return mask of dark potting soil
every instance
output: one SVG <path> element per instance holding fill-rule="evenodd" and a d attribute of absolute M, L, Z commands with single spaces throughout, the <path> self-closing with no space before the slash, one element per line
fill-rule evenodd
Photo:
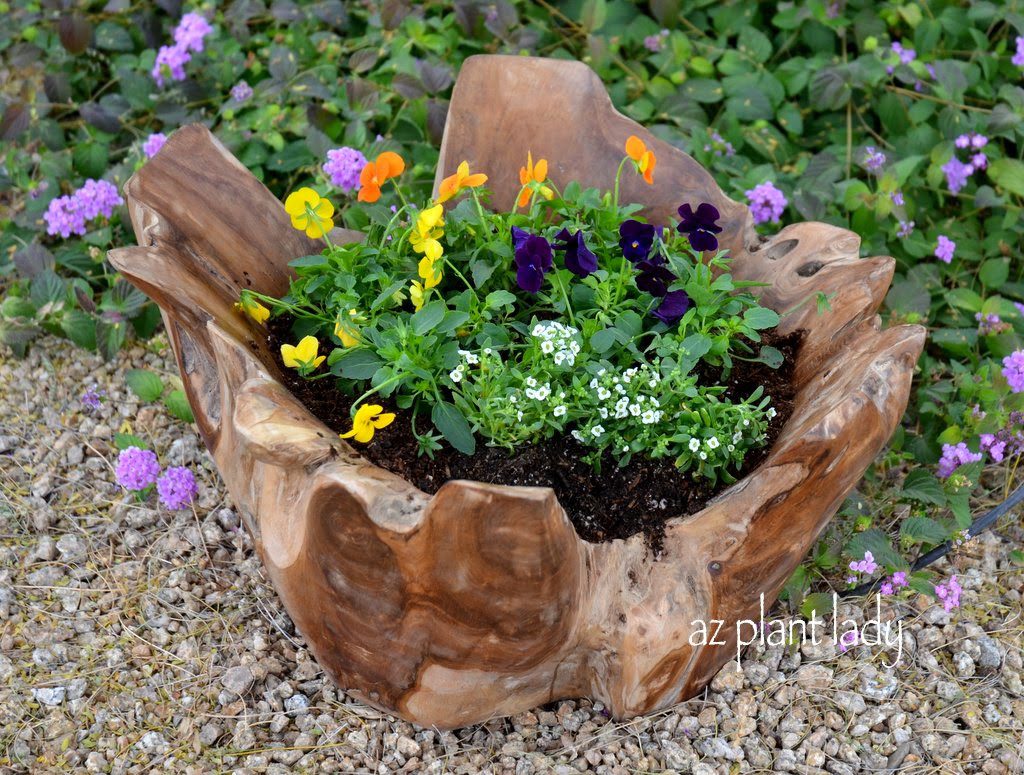
<path fill-rule="evenodd" d="M 580 537 L 592 543 L 624 538 L 643 532 L 655 553 L 661 550 L 665 520 L 698 512 L 708 501 L 728 486 L 678 471 L 670 459 L 635 458 L 621 469 L 610 457 L 602 463 L 600 474 L 580 460 L 588 451 L 568 434 L 518 449 L 513 453 L 479 443 L 474 456 L 465 455 L 446 445 L 431 458 L 418 453 L 418 445 L 406 416 L 383 401 L 386 411 L 397 411 L 398 418 L 367 445 L 356 445 L 363 456 L 431 494 L 452 478 L 507 485 L 552 487 Z M 736 478 L 741 478 L 760 465 L 791 414 L 795 391 L 792 384 L 793 367 L 802 332 L 781 337 L 769 332 L 763 334 L 764 343 L 776 347 L 784 354 L 783 366 L 775 370 L 763 364 L 736 360 L 728 381 L 727 397 L 741 401 L 762 384 L 778 414 L 770 422 L 765 446 L 750 452 Z M 341 433 L 351 429 L 350 409 L 353 398 L 336 389 L 333 379 L 307 380 L 286 369 L 285 384 L 312 413 L 334 431 Z M 270 352 L 279 352 L 280 343 L 291 340 L 290 319 L 278 318 L 268 322 Z M 701 384 L 715 384 L 721 375 L 705 364 L 700 371 Z"/>

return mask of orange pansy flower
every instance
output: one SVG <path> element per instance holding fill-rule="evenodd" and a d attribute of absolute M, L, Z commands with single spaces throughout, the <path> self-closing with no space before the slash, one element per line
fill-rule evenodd
<path fill-rule="evenodd" d="M 445 178 L 440 184 L 437 202 L 442 203 L 455 196 L 464 188 L 473 188 L 483 185 L 488 179 L 486 175 L 481 173 L 470 174 L 468 162 L 463 160 L 459 165 L 455 174 Z"/>
<path fill-rule="evenodd" d="M 656 164 L 656 156 L 652 151 L 648 150 L 644 141 L 632 134 L 626 141 L 625 149 L 627 154 L 636 164 L 638 172 L 642 173 L 645 181 L 649 184 L 653 184 L 653 174 Z"/>
<path fill-rule="evenodd" d="M 532 153 L 528 151 L 528 163 L 526 167 L 521 167 L 519 175 L 521 184 L 523 188 L 517 202 L 517 207 L 525 207 L 529 202 L 533 192 L 529 184 L 534 183 L 541 184 L 547 179 L 548 163 L 546 159 L 539 159 L 535 166 L 532 157 Z M 552 190 L 546 186 L 542 186 L 539 190 L 544 197 L 550 200 L 553 196 Z"/>
<path fill-rule="evenodd" d="M 369 162 L 365 165 L 360 174 L 360 188 L 357 200 L 371 203 L 376 201 L 380 198 L 382 185 L 389 179 L 399 176 L 405 170 L 405 163 L 401 156 L 391 151 L 385 151 L 379 155 L 374 162 Z"/>

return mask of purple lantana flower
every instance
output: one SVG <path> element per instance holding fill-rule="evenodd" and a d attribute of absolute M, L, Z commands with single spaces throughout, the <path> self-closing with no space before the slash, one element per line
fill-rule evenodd
<path fill-rule="evenodd" d="M 160 473 L 160 467 L 156 454 L 151 451 L 132 446 L 120 451 L 115 469 L 116 482 L 127 490 L 140 491 L 155 483 Z"/>
<path fill-rule="evenodd" d="M 937 245 L 934 254 L 936 258 L 948 264 L 952 261 L 956 247 L 956 243 L 944 235 L 939 235 L 937 239 Z"/>
<path fill-rule="evenodd" d="M 323 171 L 328 177 L 332 185 L 348 193 L 355 191 L 360 187 L 360 173 L 367 163 L 366 157 L 359 151 L 349 146 L 327 151 L 327 161 L 323 166 Z"/>
<path fill-rule="evenodd" d="M 900 220 L 897 233 L 897 237 L 904 238 L 909 237 L 913 232 L 915 225 L 915 221 L 906 221 Z"/>
<path fill-rule="evenodd" d="M 972 453 L 964 441 L 954 445 L 944 444 L 942 448 L 942 454 L 937 467 L 937 476 L 942 479 L 947 479 L 960 466 L 980 461 L 984 456 L 980 453 Z"/>
<path fill-rule="evenodd" d="M 107 218 L 111 217 L 115 208 L 124 203 L 115 186 L 107 181 L 88 179 L 83 186 L 71 194 L 58 197 L 51 201 L 44 216 L 47 226 L 47 234 L 58 235 L 66 239 L 72 234 L 83 235 L 87 232 L 87 223 L 101 215 Z"/>
<path fill-rule="evenodd" d="M 1011 60 L 1012 64 L 1018 67 L 1024 68 L 1024 36 L 1018 36 L 1015 40 L 1016 50 L 1014 55 Z"/>
<path fill-rule="evenodd" d="M 621 224 L 619 229 L 620 237 L 619 244 L 625 258 L 634 263 L 646 260 L 653 245 L 656 231 L 654 225 L 642 223 L 633 219 L 627 219 Z"/>
<path fill-rule="evenodd" d="M 694 213 L 689 203 L 685 203 L 678 208 L 678 212 L 681 219 L 676 228 L 680 233 L 688 236 L 692 248 L 699 252 L 712 251 L 718 249 L 718 241 L 716 235 L 722 232 L 723 228 L 716 223 L 720 216 L 719 210 L 709 203 L 701 203 Z"/>
<path fill-rule="evenodd" d="M 552 266 L 552 249 L 550 243 L 543 237 L 531 234 L 517 227 L 512 227 L 512 234 L 515 251 L 515 261 L 517 269 L 517 283 L 521 289 L 530 293 L 538 293 L 542 285 L 545 274 Z"/>
<path fill-rule="evenodd" d="M 555 239 L 559 240 L 561 244 L 556 244 L 555 248 L 564 252 L 564 260 L 566 268 L 580 277 L 585 277 L 597 270 L 598 262 L 596 255 L 586 246 L 582 230 L 578 230 L 572 235 L 567 228 L 563 228 L 555 235 Z"/>
<path fill-rule="evenodd" d="M 198 488 L 193 474 L 187 467 L 169 467 L 157 481 L 157 489 L 161 503 L 167 508 L 173 510 L 182 509 L 193 501 L 198 493 Z"/>
<path fill-rule="evenodd" d="M 868 146 L 864 149 L 865 155 L 864 164 L 865 168 L 871 171 L 875 171 L 881 168 L 886 162 L 886 154 L 873 146 Z"/>
<path fill-rule="evenodd" d="M 964 163 L 954 155 L 941 168 L 946 177 L 948 187 L 951 193 L 956 194 L 966 185 L 968 179 L 974 170 L 973 166 Z"/>
<path fill-rule="evenodd" d="M 239 82 L 230 89 L 230 97 L 236 102 L 244 102 L 253 96 L 253 88 L 244 80 Z"/>
<path fill-rule="evenodd" d="M 690 301 L 688 295 L 682 290 L 677 290 L 666 293 L 661 303 L 652 315 L 668 325 L 672 325 L 676 323 L 683 317 L 690 305 Z"/>
<path fill-rule="evenodd" d="M 1002 374 L 1006 378 L 1012 393 L 1024 393 L 1024 348 L 1014 352 L 1004 358 L 1002 362 L 1003 365 Z"/>
<path fill-rule="evenodd" d="M 148 136 L 142 147 L 143 152 L 147 158 L 152 158 L 162 149 L 168 138 L 162 133 L 153 133 Z"/>
<path fill-rule="evenodd" d="M 945 611 L 949 612 L 960 606 L 960 601 L 962 588 L 958 582 L 957 575 L 952 575 L 948 582 L 935 585 L 935 591 L 936 595 L 942 603 Z"/>
<path fill-rule="evenodd" d="M 788 202 L 783 192 L 776 188 L 771 181 L 766 181 L 751 189 L 744 192 L 750 201 L 750 208 L 756 225 L 768 221 L 778 223 Z"/>
<path fill-rule="evenodd" d="M 200 52 L 204 51 L 204 38 L 214 30 L 204 16 L 198 13 L 191 12 L 183 15 L 173 34 L 176 45 L 188 51 Z"/>

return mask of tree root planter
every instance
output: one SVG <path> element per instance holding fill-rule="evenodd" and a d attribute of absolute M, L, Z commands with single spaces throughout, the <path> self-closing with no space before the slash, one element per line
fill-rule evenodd
<path fill-rule="evenodd" d="M 762 593 L 769 604 L 893 431 L 904 410 L 925 330 L 912 325 L 881 330 L 876 313 L 892 278 L 894 262 L 886 257 L 860 259 L 858 236 L 821 222 L 792 225 L 766 241 L 755 233 L 748 208 L 727 198 L 697 162 L 616 112 L 596 76 L 580 63 L 525 58 L 475 57 L 466 62 L 454 89 L 441 151 L 439 177 L 465 159 L 482 172 L 518 169 L 528 150 L 551 161 L 551 178 L 599 186 L 614 177 L 624 136 L 638 134 L 660 159 L 653 188 L 630 176 L 623 183 L 623 200 L 644 203 L 650 221 L 669 224 L 680 201 L 711 202 L 723 213 L 721 243 L 732 254 L 734 277 L 765 282 L 761 303 L 783 313 L 820 290 L 831 295 L 831 311 L 819 315 L 812 302 L 783 317 L 778 334 L 805 332 L 793 369 L 793 412 L 761 465 L 697 513 L 666 520 L 662 553 L 654 554 L 642 534 L 597 544 L 580 539 L 551 489 L 452 480 L 431 495 L 371 463 L 319 421 L 284 387 L 278 357 L 267 346 L 267 331 L 232 308 L 245 287 L 278 296 L 288 290 L 290 259 L 322 249 L 292 228 L 281 204 L 201 126 L 183 127 L 125 186 L 138 246 L 110 251 L 111 262 L 160 306 L 198 427 L 256 544 L 282 601 L 322 667 L 350 694 L 417 723 L 451 728 L 521 711 L 558 698 L 588 696 L 602 700 L 617 719 L 660 709 L 696 694 L 735 653 L 736 620 L 757 617 Z M 493 205 L 508 208 L 518 192 L 518 179 L 492 175 Z M 693 645 L 699 625 L 721 620 L 723 645 Z"/>

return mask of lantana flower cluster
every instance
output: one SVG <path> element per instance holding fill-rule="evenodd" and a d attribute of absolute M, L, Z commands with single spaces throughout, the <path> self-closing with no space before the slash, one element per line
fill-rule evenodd
<path fill-rule="evenodd" d="M 185 67 L 191 60 L 192 54 L 204 51 L 205 39 L 214 30 L 204 16 L 194 11 L 183 15 L 173 34 L 174 44 L 160 46 L 151 74 L 158 87 L 164 87 L 167 77 L 174 81 L 182 81 L 186 78 Z"/>
<path fill-rule="evenodd" d="M 171 510 L 180 510 L 191 504 L 198 494 L 198 487 L 193 473 L 185 466 L 171 466 L 162 470 L 156 454 L 152 451 L 134 446 L 130 446 L 120 451 L 115 468 L 115 477 L 118 484 L 126 490 L 137 493 L 141 497 L 155 485 L 161 505 Z"/>
<path fill-rule="evenodd" d="M 648 224 L 638 206 L 619 203 L 620 179 L 626 172 L 653 186 L 659 163 L 654 148 L 633 135 L 624 141 L 624 154 L 611 191 L 584 190 L 574 181 L 561 186 L 549 177 L 549 162 L 528 152 L 518 175 L 519 190 L 503 213 L 485 210 L 487 175 L 463 161 L 440 182 L 435 199 L 417 207 L 400 192 L 407 164 L 400 154 L 386 149 L 370 161 L 352 147 L 330 151 L 323 170 L 333 187 L 352 194 L 372 214 L 365 241 L 339 246 L 330 241 L 337 214 L 331 201 L 309 186 L 290 193 L 284 205 L 294 227 L 327 242 L 323 260 L 308 256 L 293 263 L 298 276 L 284 300 L 244 291 L 237 308 L 259 324 L 277 311 L 304 321 L 298 342 L 281 345 L 282 364 L 312 379 L 332 373 L 352 397 L 352 428 L 340 435 L 355 443 L 370 443 L 406 411 L 421 451 L 432 454 L 443 440 L 465 454 L 474 451 L 477 439 L 511 449 L 564 434 L 579 442 L 582 459 L 598 468 L 610 460 L 625 466 L 635 455 L 671 459 L 680 469 L 731 482 L 749 450 L 764 445 L 775 411 L 760 387 L 747 396 L 725 398 L 725 385 L 700 383 L 697 367 L 703 360 L 727 377 L 735 355 L 753 360 L 762 348 L 760 330 L 772 328 L 780 319 L 728 273 L 728 259 L 720 252 L 721 214 L 711 202 L 682 202 L 674 224 Z M 757 190 L 770 219 L 779 218 L 785 199 L 769 182 Z"/>
<path fill-rule="evenodd" d="M 58 197 L 51 201 L 44 216 L 47 226 L 47 234 L 58 235 L 66 239 L 73 234 L 80 236 L 86 234 L 88 223 L 99 217 L 111 218 L 115 208 L 124 203 L 114 184 L 104 180 L 88 179 L 82 186 L 71 194 Z"/>
<path fill-rule="evenodd" d="M 949 160 L 942 166 L 942 170 L 945 175 L 950 192 L 956 194 L 965 186 L 969 179 L 975 172 L 986 169 L 988 164 L 987 156 L 982 149 L 987 145 L 989 140 L 986 136 L 971 132 L 959 135 L 954 142 L 956 150 Z M 967 157 L 967 161 L 962 161 L 958 153 Z"/>

